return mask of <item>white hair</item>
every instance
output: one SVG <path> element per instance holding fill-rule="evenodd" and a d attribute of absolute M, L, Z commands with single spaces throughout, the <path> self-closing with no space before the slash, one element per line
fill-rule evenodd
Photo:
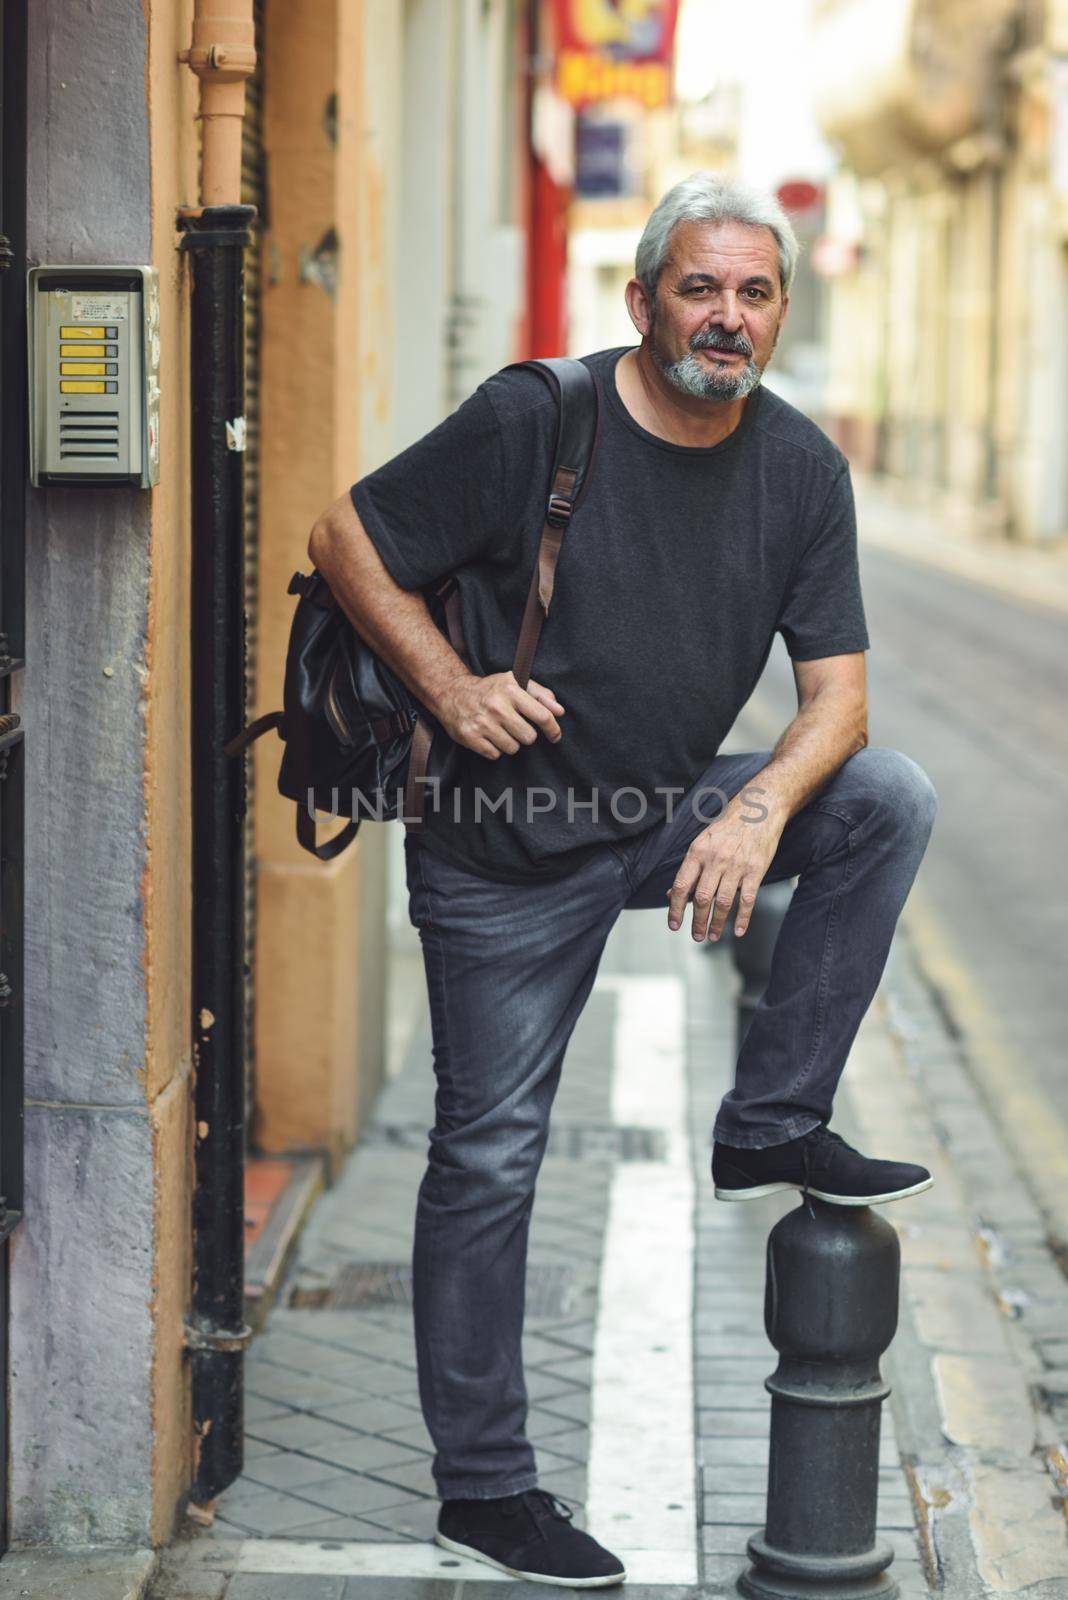
<path fill-rule="evenodd" d="M 737 180 L 706 171 L 698 171 L 676 184 L 663 196 L 649 217 L 636 250 L 635 273 L 651 298 L 655 298 L 657 285 L 669 250 L 671 236 L 676 226 L 687 221 L 732 222 L 769 228 L 777 242 L 781 287 L 784 298 L 790 291 L 800 246 L 786 212 L 773 194 Z"/>

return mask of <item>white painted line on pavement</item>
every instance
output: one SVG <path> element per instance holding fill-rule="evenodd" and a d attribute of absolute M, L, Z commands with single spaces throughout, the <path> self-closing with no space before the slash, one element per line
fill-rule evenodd
<path fill-rule="evenodd" d="M 363 1576 L 497 1582 L 507 1581 L 501 1571 L 444 1550 L 430 1542 L 379 1543 L 359 1541 L 250 1538 L 241 1543 L 236 1556 L 220 1557 L 220 1564 L 237 1573 L 290 1576 Z M 693 1561 L 683 1560 L 677 1550 L 629 1552 L 625 1558 L 628 1582 L 648 1585 L 693 1583 L 694 1579 L 685 1575 L 693 1570 Z"/>
<path fill-rule="evenodd" d="M 234 1572 L 288 1575 L 368 1576 L 453 1579 L 458 1581 L 501 1580 L 500 1572 L 451 1553 L 431 1543 L 402 1542 L 323 1541 L 271 1539 L 247 1539 L 240 1546 Z"/>
<path fill-rule="evenodd" d="M 666 1148 L 664 1161 L 619 1163 L 612 1179 L 594 1351 L 586 1527 L 625 1562 L 632 1581 L 678 1585 L 697 1582 L 693 1350 L 694 1190 L 688 1130 L 685 1066 L 685 986 L 681 977 L 599 975 L 595 987 L 616 995 L 612 1121 L 661 1130 Z"/>

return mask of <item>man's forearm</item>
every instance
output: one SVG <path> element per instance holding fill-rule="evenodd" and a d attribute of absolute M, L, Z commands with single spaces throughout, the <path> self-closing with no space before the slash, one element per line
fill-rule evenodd
<path fill-rule="evenodd" d="M 836 688 L 827 688 L 808 700 L 777 741 L 770 762 L 747 783 L 745 794 L 758 794 L 759 800 L 781 826 L 815 797 L 844 762 L 867 744 L 866 708 L 855 696 Z"/>
<path fill-rule="evenodd" d="M 422 594 L 401 588 L 391 577 L 353 512 L 352 521 L 356 528 L 340 527 L 328 519 L 316 525 L 309 542 L 309 553 L 359 635 L 382 657 L 416 698 L 435 715 L 446 686 L 460 678 L 473 676 L 432 619 Z"/>

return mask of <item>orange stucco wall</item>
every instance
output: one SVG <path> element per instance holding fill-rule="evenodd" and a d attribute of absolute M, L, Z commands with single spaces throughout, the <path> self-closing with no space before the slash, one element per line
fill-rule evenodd
<path fill-rule="evenodd" d="M 268 0 L 264 72 L 269 228 L 263 296 L 262 359 L 262 462 L 257 683 L 257 713 L 279 705 L 294 599 L 285 592 L 294 569 L 308 570 L 307 541 L 314 519 L 357 475 L 361 411 L 376 385 L 367 383 L 360 356 L 365 322 L 360 294 L 365 264 L 381 258 L 384 281 L 389 244 L 366 195 L 375 186 L 365 148 L 375 145 L 363 90 L 368 7 L 355 0 L 313 0 L 298 8 Z M 265 739 L 256 752 L 257 976 L 255 1141 L 263 1150 L 327 1149 L 334 1163 L 355 1138 L 357 1109 L 368 1075 L 381 1071 L 381 1021 L 368 1029 L 367 1007 L 381 1007 L 381 983 L 367 978 L 381 968 L 365 909 L 378 901 L 384 843 L 368 828 L 336 863 L 318 863 L 295 844 L 293 805 L 276 794 L 279 745 Z M 375 342 L 389 338 L 388 306 L 378 301 Z"/>

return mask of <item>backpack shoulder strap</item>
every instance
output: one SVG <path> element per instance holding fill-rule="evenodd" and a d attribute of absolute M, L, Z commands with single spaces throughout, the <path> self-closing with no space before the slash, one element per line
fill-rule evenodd
<path fill-rule="evenodd" d="M 528 683 L 541 629 L 550 607 L 561 544 L 572 514 L 585 493 L 595 454 L 599 429 L 599 397 L 592 373 L 581 361 L 571 358 L 541 358 L 513 364 L 504 371 L 524 366 L 538 372 L 555 395 L 558 411 L 556 440 L 544 524 L 519 637 L 513 673 L 522 688 Z"/>
<path fill-rule="evenodd" d="M 542 535 L 520 630 L 513 672 L 521 687 L 526 688 L 543 623 L 552 597 L 556 566 L 565 530 L 585 490 L 594 456 L 599 429 L 599 400 L 596 383 L 586 365 L 574 358 L 545 358 L 510 364 L 503 371 L 526 367 L 536 371 L 551 390 L 557 403 L 557 432 Z M 420 833 L 424 823 L 425 789 L 424 781 L 434 732 L 423 717 L 418 718 L 413 734 L 404 804 L 405 830 Z"/>

